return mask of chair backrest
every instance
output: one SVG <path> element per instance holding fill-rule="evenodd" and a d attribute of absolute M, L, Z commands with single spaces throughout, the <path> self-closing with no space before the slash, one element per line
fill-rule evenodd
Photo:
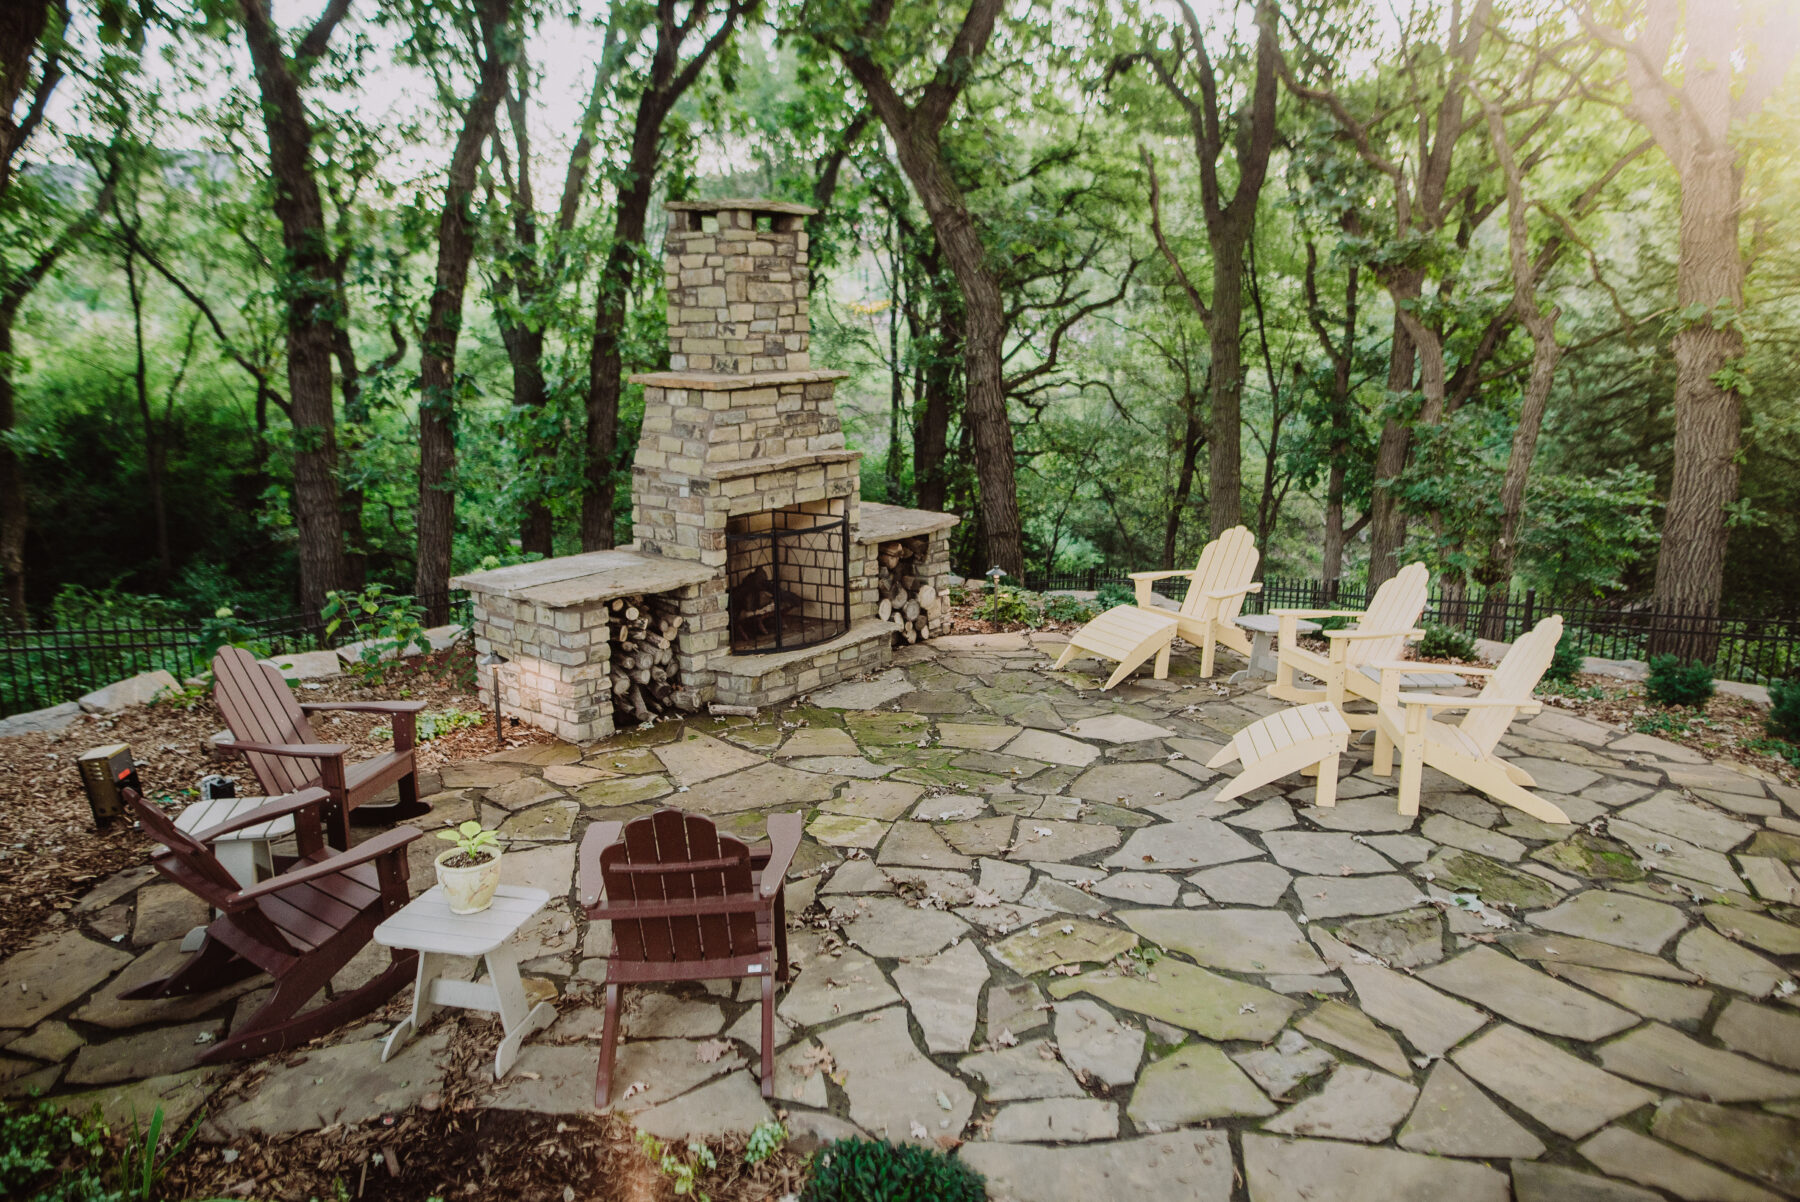
<path fill-rule="evenodd" d="M 213 697 L 235 738 L 270 744 L 308 744 L 318 741 L 285 680 L 275 668 L 261 663 L 241 647 L 221 647 L 211 663 L 214 675 Z M 318 784 L 321 775 L 315 761 L 248 753 L 245 758 L 268 796 L 279 796 Z"/>
<path fill-rule="evenodd" d="M 135 815 L 146 833 L 167 847 L 170 861 L 159 866 L 164 873 L 212 905 L 221 907 L 224 899 L 237 892 L 240 886 L 233 876 L 220 864 L 210 847 L 178 828 L 172 819 L 157 806 L 147 801 L 134 789 L 127 788 L 121 791 L 124 802 Z"/>
<path fill-rule="evenodd" d="M 1413 563 L 1406 566 L 1380 586 L 1357 624 L 1357 630 L 1374 632 L 1395 631 L 1393 637 L 1383 639 L 1351 640 L 1345 657 L 1352 664 L 1397 660 L 1403 657 L 1405 646 L 1404 632 L 1416 628 L 1428 599 L 1429 572 L 1423 563 Z"/>
<path fill-rule="evenodd" d="M 1213 603 L 1206 593 L 1235 587 L 1246 587 L 1253 581 L 1259 558 L 1253 535 L 1246 527 L 1239 525 L 1224 532 L 1204 547 L 1180 611 L 1183 616 L 1204 617 Z M 1227 625 L 1236 619 L 1243 603 L 1243 596 L 1238 596 L 1221 601 L 1215 616 Z"/>
<path fill-rule="evenodd" d="M 1544 620 L 1514 642 L 1482 690 L 1482 698 L 1524 703 L 1530 700 L 1534 690 L 1549 667 L 1563 630 L 1563 622 L 1559 614 Z M 1469 711 L 1461 723 L 1461 728 L 1485 754 L 1491 752 L 1518 712 L 1514 708 L 1482 708 Z"/>
<path fill-rule="evenodd" d="M 712 820 L 668 808 L 628 821 L 619 839 L 601 852 L 600 867 L 609 903 L 679 901 L 713 898 L 738 901 L 755 897 L 749 848 L 741 839 L 719 835 Z M 754 912 L 746 911 L 666 918 L 613 920 L 614 956 L 628 960 L 669 963 L 727 959 L 755 955 L 759 947 Z"/>

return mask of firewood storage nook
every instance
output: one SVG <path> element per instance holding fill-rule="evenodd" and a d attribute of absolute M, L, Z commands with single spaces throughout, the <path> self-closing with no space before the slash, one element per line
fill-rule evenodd
<path fill-rule="evenodd" d="M 664 251 L 671 368 L 630 378 L 644 387 L 644 421 L 633 468 L 633 542 L 625 547 L 475 573 L 451 582 L 471 592 L 483 701 L 499 693 L 503 713 L 581 743 L 612 734 L 615 720 L 697 710 L 707 703 L 763 707 L 889 664 L 895 644 L 930 636 L 944 621 L 952 515 L 860 502 L 859 451 L 847 449 L 833 394 L 845 372 L 813 368 L 809 351 L 806 207 L 768 200 L 672 201 Z"/>

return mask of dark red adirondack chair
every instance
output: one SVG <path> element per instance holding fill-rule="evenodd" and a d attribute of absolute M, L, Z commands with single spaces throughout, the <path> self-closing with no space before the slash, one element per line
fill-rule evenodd
<path fill-rule="evenodd" d="M 358 821 L 376 825 L 419 817 L 430 812 L 430 806 L 418 801 L 414 749 L 417 713 L 426 706 L 423 701 L 297 703 L 288 684 L 274 667 L 258 662 L 246 649 L 223 646 L 213 659 L 214 699 L 234 737 L 215 744 L 220 752 L 243 755 L 267 796 L 283 795 L 314 787 L 324 788 L 330 799 L 325 828 L 333 846 L 348 848 L 351 813 L 393 784 L 398 786 L 399 803 L 375 808 Z M 393 749 L 370 759 L 348 762 L 349 745 L 318 742 L 306 716 L 309 712 L 334 711 L 383 713 L 392 717 Z"/>
<path fill-rule="evenodd" d="M 322 835 L 321 811 L 329 802 L 324 790 L 314 788 L 276 799 L 231 821 L 190 835 L 177 828 L 170 817 L 129 788 L 122 795 L 147 832 L 166 846 L 151 861 L 158 872 L 207 902 L 217 913 L 199 950 L 173 975 L 126 992 L 124 998 L 140 1000 L 206 993 L 263 971 L 271 974 L 275 986 L 267 1002 L 246 1022 L 198 1057 L 203 1064 L 244 1059 L 293 1047 L 374 1010 L 415 977 L 417 952 L 393 952 L 391 965 L 374 980 L 308 1011 L 300 1011 L 372 938 L 376 926 L 409 902 L 407 844 L 422 835 L 409 825 L 377 835 L 348 852 L 331 852 Z M 214 857 L 208 843 L 224 834 L 289 814 L 295 816 L 298 857 L 277 857 L 276 875 L 251 887 L 241 887 Z"/>
<path fill-rule="evenodd" d="M 753 847 L 732 836 L 720 836 L 710 819 L 663 808 L 621 826 L 616 822 L 594 823 L 585 834 L 579 857 L 579 887 L 588 918 L 612 920 L 613 949 L 609 959 L 596 1106 L 604 1110 L 609 1098 L 618 1029 L 621 985 L 727 978 L 762 978 L 761 1088 L 764 1098 L 773 1097 L 774 983 L 788 979 L 784 878 L 802 836 L 802 813 L 770 815 L 768 822 L 769 843 Z"/>

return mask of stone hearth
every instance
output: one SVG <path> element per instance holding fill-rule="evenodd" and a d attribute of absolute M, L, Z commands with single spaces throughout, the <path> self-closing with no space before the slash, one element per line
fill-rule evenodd
<path fill-rule="evenodd" d="M 671 202 L 665 256 L 671 370 L 632 376 L 645 390 L 645 413 L 633 470 L 633 543 L 600 561 L 581 555 L 461 577 L 451 583 L 472 593 L 484 701 L 498 689 L 506 711 L 578 742 L 605 736 L 613 730 L 605 607 L 613 598 L 662 592 L 677 598 L 681 620 L 676 651 L 679 705 L 764 706 L 887 665 L 901 620 L 882 618 L 876 584 L 882 546 L 906 540 L 925 551 L 907 556 L 911 578 L 937 595 L 924 609 L 925 633 L 935 633 L 944 613 L 951 515 L 860 502 L 859 452 L 846 447 L 833 391 L 846 372 L 815 368 L 811 361 L 805 206 L 758 200 Z M 797 518 L 818 525 L 844 523 L 832 543 L 822 533 L 780 563 L 787 579 L 771 581 L 775 561 L 728 572 L 734 542 Z M 784 637 L 764 636 L 783 613 L 791 627 Z"/>

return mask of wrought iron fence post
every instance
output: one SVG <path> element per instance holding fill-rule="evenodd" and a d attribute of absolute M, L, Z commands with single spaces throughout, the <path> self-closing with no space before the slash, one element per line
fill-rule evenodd
<path fill-rule="evenodd" d="M 1536 592 L 1534 588 L 1528 588 L 1525 596 L 1523 622 L 1521 634 L 1530 630 L 1535 626 Z"/>

